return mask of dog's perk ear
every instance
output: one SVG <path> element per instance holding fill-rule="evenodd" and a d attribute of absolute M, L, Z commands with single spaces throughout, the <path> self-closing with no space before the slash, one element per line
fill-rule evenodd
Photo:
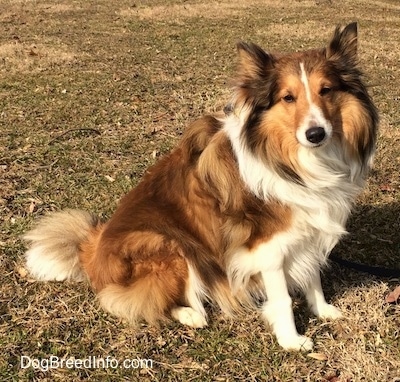
<path fill-rule="evenodd" d="M 357 65 L 357 22 L 350 23 L 346 27 L 342 28 L 339 26 L 336 27 L 333 38 L 332 38 L 326 51 L 326 57 L 331 60 L 335 60 L 344 59 L 347 64 L 353 65 Z"/>
<path fill-rule="evenodd" d="M 274 57 L 266 52 L 256 44 L 251 43 L 239 42 L 237 45 L 239 58 L 237 75 L 234 79 L 234 84 L 236 91 L 236 101 L 234 106 L 247 104 L 264 109 L 268 108 L 273 104 L 274 92 L 276 88 L 275 84 Z"/>
<path fill-rule="evenodd" d="M 240 78 L 244 81 L 254 79 L 259 79 L 265 77 L 267 74 L 268 67 L 272 67 L 273 60 L 271 55 L 270 55 L 257 45 L 252 43 L 238 42 L 237 46 L 239 58 L 238 69 L 238 74 Z"/>

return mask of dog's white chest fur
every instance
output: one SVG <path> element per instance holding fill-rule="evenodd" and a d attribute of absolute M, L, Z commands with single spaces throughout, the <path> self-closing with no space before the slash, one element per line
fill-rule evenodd
<path fill-rule="evenodd" d="M 274 235 L 249 255 L 248 250 L 244 248 L 239 249 L 233 257 L 228 273 L 233 289 L 242 288 L 252 274 L 273 268 L 282 267 L 287 279 L 288 287 L 306 289 L 312 276 L 326 263 L 327 257 L 342 235 L 346 233 L 345 224 L 355 197 L 360 190 L 362 181 L 358 179 L 359 175 L 358 167 L 351 163 L 347 163 L 340 149 L 333 146 L 318 150 L 300 149 L 298 154 L 300 162 L 306 170 L 302 174 L 305 186 L 281 178 L 263 162 L 255 157 L 242 141 L 240 134 L 242 122 L 237 116 L 230 116 L 226 122 L 225 131 L 229 137 L 236 157 L 242 179 L 255 196 L 266 201 L 276 200 L 289 207 L 292 213 L 292 224 L 288 230 Z"/>

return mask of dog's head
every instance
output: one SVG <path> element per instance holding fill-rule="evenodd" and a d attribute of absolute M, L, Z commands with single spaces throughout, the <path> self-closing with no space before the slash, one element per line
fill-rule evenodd
<path fill-rule="evenodd" d="M 246 145 L 257 157 L 275 165 L 283 175 L 292 179 L 297 178 L 302 166 L 299 152 L 310 150 L 324 150 L 328 147 L 334 145 L 343 151 L 343 157 L 350 161 L 356 161 L 360 167 L 367 167 L 375 146 L 377 119 L 377 112 L 368 94 L 362 78 L 362 74 L 357 65 L 357 23 L 352 23 L 343 28 L 337 27 L 331 40 L 325 48 L 287 54 L 271 54 L 266 52 L 257 45 L 240 42 L 238 46 L 239 58 L 238 72 L 234 83 L 235 95 L 231 111 L 243 118 L 243 126 L 241 138 Z"/>

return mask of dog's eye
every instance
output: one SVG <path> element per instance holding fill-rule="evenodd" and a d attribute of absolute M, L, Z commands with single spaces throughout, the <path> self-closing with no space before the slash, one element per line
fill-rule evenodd
<path fill-rule="evenodd" d="M 286 103 L 291 103 L 295 101 L 295 99 L 292 95 L 289 94 L 285 96 L 282 98 Z"/>
<path fill-rule="evenodd" d="M 325 86 L 320 90 L 320 95 L 322 96 L 326 95 L 331 92 L 332 88 Z"/>

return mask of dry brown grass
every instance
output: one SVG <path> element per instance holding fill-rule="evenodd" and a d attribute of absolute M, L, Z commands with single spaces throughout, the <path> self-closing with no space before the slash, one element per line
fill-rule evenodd
<path fill-rule="evenodd" d="M 61 50 L 52 46 L 46 46 L 42 44 L 36 44 L 28 45 L 17 41 L 0 45 L 0 59 L 2 72 L 11 73 L 17 73 L 21 74 L 25 72 L 43 71 L 52 67 L 71 64 L 76 59 L 76 55 L 71 52 Z"/>
<path fill-rule="evenodd" d="M 120 14 L 125 17 L 137 17 L 141 19 L 149 19 L 153 21 L 157 21 L 176 22 L 178 19 L 184 21 L 193 18 L 215 19 L 241 16 L 250 9 L 263 6 L 277 10 L 285 9 L 286 7 L 282 5 L 282 1 L 278 0 L 271 0 L 264 2 L 257 0 L 252 0 L 244 2 L 230 2 L 226 1 L 204 2 L 199 1 L 191 2 L 183 2 L 163 4 L 150 6 L 146 5 L 133 6 L 121 10 Z M 301 2 L 294 2 L 289 5 L 290 9 L 299 8 L 306 6 L 311 6 L 315 5 L 315 1 L 303 1 Z"/>
<path fill-rule="evenodd" d="M 343 0 L 295 1 L 259 0 L 237 3 L 207 1 L 145 0 L 138 2 L 120 0 L 0 1 L 0 148 L 0 345 L 0 379 L 6 381 L 114 381 L 123 380 L 166 381 L 394 381 L 400 379 L 400 306 L 385 304 L 384 296 L 400 281 L 376 278 L 333 265 L 325 272 L 324 287 L 330 300 L 345 311 L 345 320 L 329 323 L 316 320 L 308 314 L 301 297 L 296 298 L 297 327 L 316 341 L 315 355 L 288 353 L 281 350 L 269 331 L 254 313 L 232 322 L 210 309 L 210 327 L 196 331 L 172 323 L 161 328 L 147 327 L 132 328 L 100 310 L 88 285 L 68 283 L 37 283 L 30 280 L 23 267 L 24 246 L 20 238 L 37 217 L 49 211 L 70 207 L 96 211 L 104 217 L 110 216 L 119 198 L 137 182 L 145 169 L 174 144 L 189 121 L 208 111 L 219 109 L 229 97 L 229 79 L 235 67 L 235 42 L 240 39 L 257 42 L 269 50 L 298 50 L 323 44 L 336 24 L 357 20 L 360 24 L 360 56 L 371 85 L 371 92 L 382 115 L 381 131 L 375 169 L 349 223 L 349 234 L 335 250 L 340 257 L 373 265 L 398 268 L 400 261 L 400 106 L 400 74 L 399 57 L 400 7 L 397 0 L 347 2 Z M 155 361 L 153 369 L 58 369 L 45 372 L 19 368 L 22 354 L 45 359 L 51 356 L 85 358 L 92 355 L 119 359 L 150 358 Z"/>

